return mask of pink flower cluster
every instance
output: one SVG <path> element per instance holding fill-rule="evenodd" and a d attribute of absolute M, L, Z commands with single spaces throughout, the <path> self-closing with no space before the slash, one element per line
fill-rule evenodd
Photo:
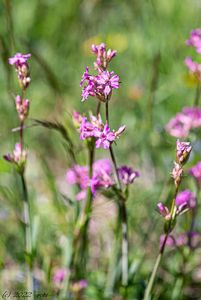
<path fill-rule="evenodd" d="M 172 136 L 180 138 L 186 138 L 192 129 L 201 127 L 201 109 L 198 107 L 184 107 L 181 112 L 178 113 L 175 117 L 171 119 L 165 127 L 166 131 Z"/>
<path fill-rule="evenodd" d="M 190 209 L 194 209 L 197 203 L 197 201 L 196 197 L 194 193 L 187 189 L 178 194 L 176 198 L 175 205 L 175 214 L 178 215 L 179 215 L 189 210 Z M 165 220 L 170 220 L 171 216 L 171 212 L 169 210 L 164 204 L 160 202 L 160 203 L 157 204 L 157 209 L 161 216 L 163 216 Z"/>
<path fill-rule="evenodd" d="M 70 169 L 68 170 L 66 174 L 66 178 L 68 183 L 73 185 L 76 184 L 78 185 L 81 191 L 75 196 L 78 201 L 86 199 L 87 189 L 90 185 L 93 195 L 95 195 L 98 189 L 103 188 L 108 188 L 114 184 L 114 182 L 112 178 L 112 166 L 110 160 L 104 159 L 102 159 L 97 161 L 93 164 L 93 175 L 91 180 L 89 180 L 88 172 L 88 168 L 87 166 L 83 166 L 75 165 Z"/>
<path fill-rule="evenodd" d="M 111 96 L 113 89 L 119 89 L 119 76 L 114 73 L 115 72 L 110 72 L 106 69 L 108 65 L 112 58 L 116 55 L 116 51 L 110 49 L 106 52 L 106 47 L 103 43 L 99 45 L 92 45 L 92 51 L 96 56 L 96 61 L 94 64 L 94 68 L 98 71 L 98 75 L 93 75 L 89 74 L 89 69 L 87 66 L 80 83 L 81 88 L 85 83 L 87 84 L 83 87 L 82 94 L 82 101 L 87 100 L 89 96 L 96 97 L 101 101 L 105 102 L 109 100 Z"/>
<path fill-rule="evenodd" d="M 15 65 L 16 70 L 18 74 L 18 76 L 19 82 L 22 88 L 27 88 L 31 80 L 29 73 L 29 67 L 27 61 L 31 56 L 31 54 L 26 54 L 16 53 L 13 57 L 9 58 L 9 64 L 14 65 Z"/>
<path fill-rule="evenodd" d="M 77 184 L 81 191 L 75 196 L 78 201 L 86 199 L 87 189 L 89 186 L 94 196 L 99 189 L 104 188 L 109 188 L 115 184 L 113 178 L 111 161 L 107 159 L 101 159 L 94 162 L 93 167 L 93 175 L 91 180 L 89 179 L 88 172 L 88 166 L 83 166 L 75 165 L 67 171 L 66 176 L 67 183 L 73 185 Z M 139 172 L 135 171 L 131 168 L 126 166 L 121 166 L 118 170 L 120 178 L 123 184 L 127 185 L 133 183 L 135 178 L 140 177 Z"/>
<path fill-rule="evenodd" d="M 193 30 L 190 35 L 190 38 L 186 41 L 186 45 L 189 46 L 193 46 L 195 49 L 197 53 L 201 53 L 201 29 L 199 28 L 194 30 Z M 185 64 L 188 68 L 190 72 L 194 74 L 194 75 L 198 81 L 201 81 L 201 64 L 193 61 L 191 57 L 187 57 L 184 62 Z"/>
<path fill-rule="evenodd" d="M 8 154 L 4 155 L 4 159 L 8 161 L 9 162 L 14 163 L 18 169 L 22 171 L 24 168 L 26 162 L 27 156 L 27 152 L 23 149 L 22 148 L 20 143 L 18 143 L 15 145 L 15 149 L 14 149 L 12 154 Z"/>
<path fill-rule="evenodd" d="M 117 131 L 112 130 L 112 132 L 107 124 L 103 124 L 101 119 L 99 116 L 98 118 L 92 115 L 90 117 L 90 122 L 88 121 L 86 117 L 83 117 L 77 113 L 74 113 L 74 122 L 78 125 L 80 133 L 80 139 L 83 140 L 94 137 L 96 140 L 96 148 L 100 148 L 101 147 L 105 149 L 109 149 L 110 145 L 118 138 L 125 129 L 125 126 L 121 126 Z"/>

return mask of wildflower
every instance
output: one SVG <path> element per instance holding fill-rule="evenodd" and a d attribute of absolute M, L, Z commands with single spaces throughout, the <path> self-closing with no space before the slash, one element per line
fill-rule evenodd
<path fill-rule="evenodd" d="M 93 165 L 93 176 L 90 182 L 90 184 L 93 195 L 95 195 L 96 191 L 101 188 L 108 188 L 115 184 L 114 183 L 112 176 L 112 166 L 110 160 L 104 159 L 103 159 L 96 161 Z"/>
<path fill-rule="evenodd" d="M 16 165 L 18 171 L 21 173 L 25 170 L 24 169 L 26 162 L 27 157 L 27 153 L 22 147 L 20 143 L 17 143 L 15 146 L 15 148 L 12 154 L 8 154 L 4 155 L 4 159 L 11 163 L 15 164 L 15 167 Z"/>
<path fill-rule="evenodd" d="M 82 101 L 83 101 L 87 100 L 89 96 L 96 97 L 101 101 L 105 102 L 106 101 L 110 98 L 112 91 L 112 89 L 118 89 L 119 87 L 119 76 L 115 74 L 113 73 L 115 72 L 104 71 L 95 76 L 89 74 L 89 69 L 87 66 L 86 69 L 83 75 L 80 84 L 81 87 L 86 81 L 86 84 L 83 89 L 82 92 Z"/>
<path fill-rule="evenodd" d="M 189 169 L 189 174 L 194 177 L 195 180 L 199 188 L 201 188 L 201 162 L 198 162 L 196 165 Z"/>
<path fill-rule="evenodd" d="M 178 194 L 175 201 L 175 205 L 177 206 L 177 214 L 181 214 L 180 213 L 185 211 L 191 209 L 195 208 L 197 201 L 196 197 L 194 193 L 187 189 Z"/>
<path fill-rule="evenodd" d="M 16 97 L 16 110 L 17 110 L 20 121 L 22 121 L 23 122 L 26 118 L 28 114 L 29 108 L 29 100 L 27 99 L 22 99 L 19 95 L 17 96 Z"/>
<path fill-rule="evenodd" d="M 118 171 L 120 179 L 125 185 L 132 184 L 136 178 L 140 176 L 140 175 L 138 171 L 134 171 L 131 167 L 125 166 L 120 166 L 122 167 L 118 168 Z"/>
<path fill-rule="evenodd" d="M 86 191 L 89 184 L 88 171 L 88 167 L 84 166 L 74 165 L 70 170 L 69 168 L 66 174 L 66 179 L 68 183 L 72 185 L 77 184 L 81 190 L 76 196 L 76 198 L 78 201 L 83 200 L 86 198 Z"/>
<path fill-rule="evenodd" d="M 106 50 L 106 45 L 103 43 L 99 44 L 101 45 L 97 45 L 93 44 L 91 48 L 93 53 L 97 56 L 96 62 L 94 64 L 94 68 L 100 70 L 98 71 L 105 70 L 108 66 L 109 62 L 111 61 L 113 57 L 115 57 L 117 52 L 115 50 L 111 50 L 111 49 Z"/>
<path fill-rule="evenodd" d="M 191 142 L 180 142 L 180 140 L 177 140 L 176 145 L 176 157 L 177 163 L 181 164 L 181 165 L 185 164 L 185 163 L 188 159 L 189 156 L 192 149 L 192 147 L 190 143 Z"/>
<path fill-rule="evenodd" d="M 29 67 L 27 61 L 31 56 L 31 54 L 26 54 L 16 53 L 13 57 L 9 58 L 9 64 L 14 65 L 15 65 L 16 70 L 18 74 L 18 77 L 20 85 L 23 89 L 27 88 L 31 80 L 29 73 Z"/>
<path fill-rule="evenodd" d="M 201 81 L 201 64 L 198 63 L 193 61 L 191 57 L 186 57 L 184 61 L 185 64 L 188 68 L 191 73 L 193 73 L 193 74 L 198 81 Z"/>
<path fill-rule="evenodd" d="M 77 201 L 83 200 L 86 198 L 87 190 L 88 187 L 91 187 L 91 190 L 94 196 L 99 188 L 108 188 L 114 184 L 114 182 L 112 176 L 112 165 L 110 161 L 106 159 L 102 159 L 95 162 L 94 161 L 93 168 L 93 175 L 91 179 L 89 179 L 88 172 L 88 168 L 87 166 L 83 166 L 75 165 L 70 169 L 67 171 L 66 176 L 67 182 L 72 185 L 77 184 L 81 190 L 76 196 Z"/>
<path fill-rule="evenodd" d="M 86 117 L 82 117 L 82 120 L 80 126 L 80 139 L 83 140 L 85 139 L 94 137 L 96 140 L 96 148 L 98 148 L 102 147 L 105 149 L 109 149 L 110 145 L 122 134 L 125 129 L 125 126 L 121 126 L 117 131 L 111 131 L 108 125 L 109 124 L 103 124 L 101 119 L 99 116 L 98 118 L 92 115 L 91 114 L 90 119 L 91 122 L 88 121 Z"/>
<path fill-rule="evenodd" d="M 165 206 L 164 205 L 163 203 L 159 202 L 157 205 L 157 209 L 158 211 L 161 215 L 162 216 L 167 220 L 170 220 L 171 216 L 169 209 Z"/>
<path fill-rule="evenodd" d="M 201 109 L 198 107 L 185 107 L 185 108 L 173 118 L 171 119 L 165 127 L 166 131 L 172 136 L 174 136 L 178 138 L 186 138 L 188 135 L 191 129 L 197 128 L 201 127 Z"/>
<path fill-rule="evenodd" d="M 16 69 L 17 69 L 27 63 L 27 61 L 31 56 L 31 54 L 26 54 L 16 53 L 13 57 L 9 58 L 9 64 L 14 65 L 15 65 Z"/>
<path fill-rule="evenodd" d="M 201 54 L 201 29 L 199 28 L 198 28 L 191 31 L 190 36 L 190 38 L 186 41 L 186 45 L 189 46 L 193 46 L 199 54 L 200 52 Z"/>
<path fill-rule="evenodd" d="M 58 284 L 63 282 L 67 274 L 67 270 L 64 268 L 60 268 L 55 271 L 53 279 L 54 283 Z"/>

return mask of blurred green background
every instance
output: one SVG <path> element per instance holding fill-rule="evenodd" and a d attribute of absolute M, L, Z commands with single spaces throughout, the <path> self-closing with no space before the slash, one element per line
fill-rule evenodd
<path fill-rule="evenodd" d="M 184 46 L 191 30 L 200 26 L 201 4 L 200 0 L 123 0 L 14 0 L 5 0 L 0 2 L 0 49 L 1 53 L 0 68 L 0 94 L 1 102 L 0 117 L 1 157 L 6 153 L 11 151 L 18 138 L 18 133 L 12 133 L 11 129 L 19 126 L 14 105 L 14 95 L 20 93 L 14 68 L 8 65 L 7 60 L 17 52 L 31 53 L 30 67 L 32 80 L 26 96 L 31 100 L 30 116 L 27 124 L 31 125 L 34 119 L 62 122 L 69 131 L 75 145 L 75 151 L 81 164 L 86 163 L 85 152 L 71 121 L 71 115 L 73 110 L 85 113 L 89 110 L 95 110 L 94 98 L 81 104 L 80 80 L 87 64 L 92 70 L 94 58 L 90 50 L 91 44 L 105 42 L 107 46 L 119 52 L 109 67 L 120 76 L 121 84 L 120 89 L 115 91 L 110 103 L 110 113 L 111 127 L 117 129 L 121 124 L 126 124 L 126 130 L 114 149 L 119 164 L 128 164 L 140 171 L 141 176 L 133 187 L 128 201 L 131 245 L 130 261 L 132 265 L 133 283 L 128 299 L 139 299 L 158 251 L 159 236 L 162 232 L 162 221 L 155 210 L 157 201 L 170 201 L 174 185 L 169 181 L 172 165 L 175 155 L 175 139 L 164 132 L 164 125 L 184 106 L 192 106 L 195 94 L 195 83 L 189 76 L 183 62 L 185 57 L 192 54 L 193 50 Z M 68 255 L 66 249 L 67 237 L 72 231 L 72 208 L 62 202 L 60 193 L 73 196 L 73 192 L 65 181 L 65 172 L 72 163 L 59 134 L 45 128 L 37 126 L 25 129 L 26 146 L 29 153 L 28 158 L 27 175 L 36 231 L 36 242 L 37 256 L 35 269 L 40 282 L 45 286 L 51 279 L 51 268 L 62 266 Z M 1 237 L 0 246 L 1 280 L 2 286 L 13 287 L 22 284 L 16 277 L 23 264 L 23 237 L 19 221 L 21 208 L 19 183 L 12 169 L 7 163 L 0 159 L 1 200 L 0 205 L 0 229 Z M 101 210 L 96 202 L 94 217 L 99 230 L 92 243 L 91 264 L 96 266 L 95 271 L 89 274 L 89 286 L 86 299 L 103 299 L 101 292 L 105 284 L 106 268 L 111 251 L 109 242 L 115 222 L 111 217 L 111 222 L 107 220 L 106 212 L 108 203 L 101 204 Z M 158 284 L 155 289 L 155 299 L 201 299 L 200 277 L 190 276 L 187 280 L 187 288 L 181 295 L 179 287 L 173 288 L 181 260 L 175 252 L 171 252 L 159 275 Z M 200 145 L 194 133 L 190 139 L 195 145 L 188 167 L 200 159 Z M 195 271 L 194 265 L 201 273 L 201 267 L 198 262 L 200 249 L 193 257 L 189 269 Z M 186 174 L 182 187 L 196 190 L 192 180 Z M 105 150 L 99 150 L 96 157 L 109 157 Z M 184 232 L 187 221 L 178 225 L 178 232 Z M 99 247 L 100 257 L 95 254 L 93 247 Z M 197 229 L 201 229 L 201 223 L 198 219 Z M 100 225 L 105 224 L 104 230 L 100 230 Z"/>

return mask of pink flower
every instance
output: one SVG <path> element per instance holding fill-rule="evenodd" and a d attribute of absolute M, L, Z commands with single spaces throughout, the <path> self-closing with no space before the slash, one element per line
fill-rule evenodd
<path fill-rule="evenodd" d="M 189 134 L 190 130 L 196 128 L 201 127 L 201 109 L 198 107 L 184 107 L 182 111 L 175 116 L 175 118 L 172 118 L 169 122 L 165 127 L 166 131 L 171 135 L 175 137 L 182 138 L 186 138 Z"/>
<path fill-rule="evenodd" d="M 118 89 L 119 87 L 119 76 L 114 74 L 114 72 L 104 71 L 103 71 L 96 77 L 97 85 L 97 89 L 99 93 L 104 95 L 105 99 L 106 98 L 111 94 L 113 88 L 114 89 Z"/>
<path fill-rule="evenodd" d="M 190 36 L 190 38 L 186 41 L 186 45 L 189 46 L 193 46 L 199 54 L 200 52 L 201 54 L 201 29 L 199 28 L 198 28 L 191 31 Z"/>
<path fill-rule="evenodd" d="M 94 161 L 93 168 L 93 175 L 91 180 L 89 180 L 88 172 L 88 168 L 87 166 L 83 166 L 75 165 L 67 171 L 66 175 L 66 179 L 69 184 L 73 185 L 77 184 L 80 188 L 80 192 L 75 196 L 78 201 L 83 200 L 86 198 L 87 190 L 88 187 L 91 187 L 91 190 L 94 196 L 99 188 L 108 188 L 114 184 L 114 182 L 112 176 L 112 166 L 110 160 L 104 159 L 102 159 L 95 162 Z"/>
<path fill-rule="evenodd" d="M 169 209 L 165 206 L 164 205 L 164 204 L 160 202 L 160 203 L 157 204 L 157 209 L 161 216 L 162 216 L 167 220 L 169 220 L 171 216 Z"/>
<path fill-rule="evenodd" d="M 118 171 L 120 179 L 125 185 L 132 184 L 136 178 L 140 176 L 140 175 L 138 171 L 134 171 L 131 167 L 125 166 L 120 166 L 122 167 L 118 168 Z"/>
<path fill-rule="evenodd" d="M 199 188 L 201 188 L 201 162 L 198 162 L 196 165 L 189 169 L 189 174 L 194 177 L 195 180 Z"/>
<path fill-rule="evenodd" d="M 182 212 L 186 211 L 186 210 L 195 208 L 197 201 L 196 197 L 194 193 L 187 189 L 178 194 L 176 198 L 175 204 L 177 207 L 177 214 L 180 214 Z"/>
<path fill-rule="evenodd" d="M 179 163 L 174 162 L 174 167 L 171 174 L 173 179 L 174 179 L 174 182 L 177 187 L 180 183 L 183 172 L 183 170 Z"/>
<path fill-rule="evenodd" d="M 117 52 L 115 50 L 111 50 L 111 49 L 106 50 L 106 46 L 103 42 L 102 44 L 98 45 L 93 44 L 91 48 L 93 53 L 97 56 L 96 62 L 94 64 L 95 69 L 98 69 L 101 73 L 101 71 L 106 69 L 109 63 L 112 59 L 114 57 L 115 57 Z"/>
<path fill-rule="evenodd" d="M 103 124 L 101 119 L 100 117 L 98 118 L 92 115 L 90 117 L 90 122 L 88 121 L 86 117 L 82 117 L 82 120 L 80 120 L 80 129 L 79 127 L 80 133 L 80 139 L 83 140 L 94 137 L 96 140 L 96 148 L 98 148 L 102 147 L 105 149 L 109 149 L 110 145 L 122 134 L 125 129 L 125 126 L 121 126 L 117 131 L 111 131 L 108 125 L 109 124 Z"/>
<path fill-rule="evenodd" d="M 180 142 L 180 140 L 177 140 L 176 145 L 176 157 L 177 161 L 179 164 L 183 164 L 187 161 L 189 156 L 192 149 L 192 147 L 190 143 L 191 142 Z"/>
<path fill-rule="evenodd" d="M 90 75 L 89 73 L 89 69 L 87 66 L 86 69 L 83 75 L 80 84 L 81 87 L 86 81 L 86 84 L 83 89 L 82 92 L 82 101 L 83 101 L 87 100 L 89 96 L 96 97 L 101 101 L 105 102 L 110 96 L 112 92 L 112 89 L 118 89 L 119 87 L 119 76 L 114 74 L 114 72 L 104 71 L 103 71 L 96 76 Z"/>
<path fill-rule="evenodd" d="M 16 143 L 15 147 L 12 154 L 8 154 L 4 155 L 4 159 L 9 162 L 15 164 L 17 171 L 22 172 L 24 171 L 24 169 L 26 162 L 27 156 L 27 152 L 23 149 L 22 148 L 20 143 Z"/>
<path fill-rule="evenodd" d="M 16 53 L 13 57 L 9 58 L 9 64 L 14 65 L 15 65 L 16 68 L 18 68 L 27 63 L 27 61 L 31 56 L 31 54 L 26 54 Z"/>
<path fill-rule="evenodd" d="M 63 282 L 67 274 L 67 270 L 64 268 L 60 268 L 56 270 L 54 274 L 53 279 L 54 283 L 59 284 Z"/>
<path fill-rule="evenodd" d="M 26 54 L 16 53 L 14 57 L 9 58 L 9 64 L 14 65 L 15 65 L 16 70 L 17 70 L 19 82 L 21 86 L 23 89 L 27 88 L 31 80 L 29 73 L 29 67 L 27 61 L 30 56 L 31 58 L 31 54 Z"/>

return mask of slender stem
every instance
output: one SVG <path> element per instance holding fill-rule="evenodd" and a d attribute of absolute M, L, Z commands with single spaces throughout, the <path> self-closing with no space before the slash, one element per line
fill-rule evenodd
<path fill-rule="evenodd" d="M 34 299 L 34 287 L 33 268 L 33 263 L 32 258 L 33 252 L 32 243 L 32 239 L 31 220 L 30 205 L 28 195 L 26 183 L 23 173 L 21 173 L 21 178 L 23 194 L 24 215 L 25 235 L 25 244 L 26 254 L 27 274 L 27 288 L 29 293 L 30 291 L 31 295 L 31 299 Z"/>
<path fill-rule="evenodd" d="M 161 259 L 165 250 L 166 243 L 169 235 L 172 229 L 172 222 L 175 216 L 174 215 L 175 202 L 178 192 L 180 184 L 181 183 L 177 184 L 175 190 L 174 197 L 172 201 L 170 213 L 171 215 L 169 222 L 168 228 L 162 244 L 153 269 L 152 273 L 147 286 L 145 292 L 143 300 L 149 300 L 150 298 L 150 296 L 154 282 Z"/>
<path fill-rule="evenodd" d="M 147 287 L 145 291 L 144 299 L 142 300 L 148 300 L 150 299 L 150 295 L 154 281 L 157 273 L 158 267 L 159 267 L 162 256 L 162 253 L 159 253 L 154 266 L 149 282 Z"/>
<path fill-rule="evenodd" d="M 127 286 L 128 282 L 128 229 L 127 214 L 126 205 L 125 201 L 126 201 L 122 188 L 117 165 L 116 160 L 113 149 L 111 144 L 109 149 L 112 162 L 113 162 L 113 167 L 114 165 L 116 179 L 120 193 L 119 194 L 119 207 L 121 219 L 122 233 L 122 242 L 121 240 L 122 246 L 122 284 L 123 286 Z M 109 126 L 109 109 L 108 100 L 106 103 L 106 121 Z"/>
<path fill-rule="evenodd" d="M 194 106 L 198 106 L 199 104 L 200 95 L 201 91 L 201 85 L 199 81 L 197 84 L 197 86 L 195 96 L 194 102 Z"/>

